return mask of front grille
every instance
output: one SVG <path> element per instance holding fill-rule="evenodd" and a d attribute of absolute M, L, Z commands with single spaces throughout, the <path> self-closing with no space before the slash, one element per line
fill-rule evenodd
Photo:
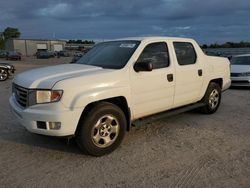
<path fill-rule="evenodd" d="M 232 80 L 232 83 L 238 83 L 241 84 L 239 83 L 245 84 L 249 84 L 250 82 L 246 80 Z"/>
<path fill-rule="evenodd" d="M 242 76 L 242 73 L 231 73 L 231 77 L 238 77 Z"/>
<path fill-rule="evenodd" d="M 13 92 L 16 100 L 19 105 L 25 108 L 26 107 L 28 106 L 28 91 L 29 93 L 28 89 L 22 87 L 15 84 L 13 84 Z"/>

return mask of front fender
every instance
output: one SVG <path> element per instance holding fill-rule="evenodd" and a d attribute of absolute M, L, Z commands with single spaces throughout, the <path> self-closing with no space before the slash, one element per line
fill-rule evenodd
<path fill-rule="evenodd" d="M 80 92 L 75 95 L 70 101 L 68 104 L 63 103 L 71 109 L 80 108 L 84 109 L 84 107 L 93 102 L 94 102 L 115 97 L 124 96 L 127 100 L 128 106 L 130 103 L 130 99 L 129 94 L 130 92 L 129 87 L 110 87 L 106 88 L 98 88 L 91 90 Z"/>

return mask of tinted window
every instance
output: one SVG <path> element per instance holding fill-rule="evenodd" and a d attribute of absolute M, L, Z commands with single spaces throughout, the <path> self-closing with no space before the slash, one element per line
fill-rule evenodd
<path fill-rule="evenodd" d="M 137 62 L 141 62 L 148 61 L 152 62 L 153 66 L 153 69 L 157 69 L 167 67 L 169 66 L 169 56 L 168 51 L 167 44 L 163 42 L 159 42 L 161 43 L 154 43 L 147 45 L 144 49 L 142 53 L 137 61 Z"/>
<path fill-rule="evenodd" d="M 174 42 L 174 46 L 176 55 L 177 56 L 178 64 L 181 65 L 186 65 L 195 64 L 196 60 L 196 54 L 193 45 L 191 43 L 183 42 Z"/>
<path fill-rule="evenodd" d="M 140 43 L 139 41 L 111 41 L 113 42 L 108 42 L 100 43 L 98 44 L 94 47 L 75 63 L 79 64 L 83 64 L 97 66 L 104 68 L 115 69 L 120 69 L 124 67 L 136 49 Z"/>
<path fill-rule="evenodd" d="M 239 57 L 234 57 L 230 60 L 231 62 L 231 64 L 236 65 L 250 65 L 250 56 L 237 56 Z"/>

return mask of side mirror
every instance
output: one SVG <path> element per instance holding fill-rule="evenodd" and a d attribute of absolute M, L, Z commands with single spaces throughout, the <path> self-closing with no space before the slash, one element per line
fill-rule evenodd
<path fill-rule="evenodd" d="M 148 72 L 153 70 L 153 64 L 152 63 L 148 61 L 143 61 L 145 62 L 136 62 L 134 65 L 134 70 L 137 72 L 144 71 L 148 71 Z"/>

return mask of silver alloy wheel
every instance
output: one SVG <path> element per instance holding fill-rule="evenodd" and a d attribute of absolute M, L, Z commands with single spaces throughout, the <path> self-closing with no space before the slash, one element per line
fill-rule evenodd
<path fill-rule="evenodd" d="M 217 89 L 216 89 L 212 90 L 212 91 L 209 97 L 209 105 L 211 109 L 214 109 L 218 106 L 220 97 L 219 93 Z"/>
<path fill-rule="evenodd" d="M 0 69 L 0 80 L 2 81 L 7 79 L 8 75 L 7 71 L 3 69 Z"/>
<path fill-rule="evenodd" d="M 102 116 L 93 127 L 92 132 L 92 140 L 93 142 L 96 146 L 101 148 L 105 148 L 113 144 L 115 140 L 116 140 L 119 133 L 120 126 L 118 121 L 114 116 L 109 114 L 109 115 Z"/>

